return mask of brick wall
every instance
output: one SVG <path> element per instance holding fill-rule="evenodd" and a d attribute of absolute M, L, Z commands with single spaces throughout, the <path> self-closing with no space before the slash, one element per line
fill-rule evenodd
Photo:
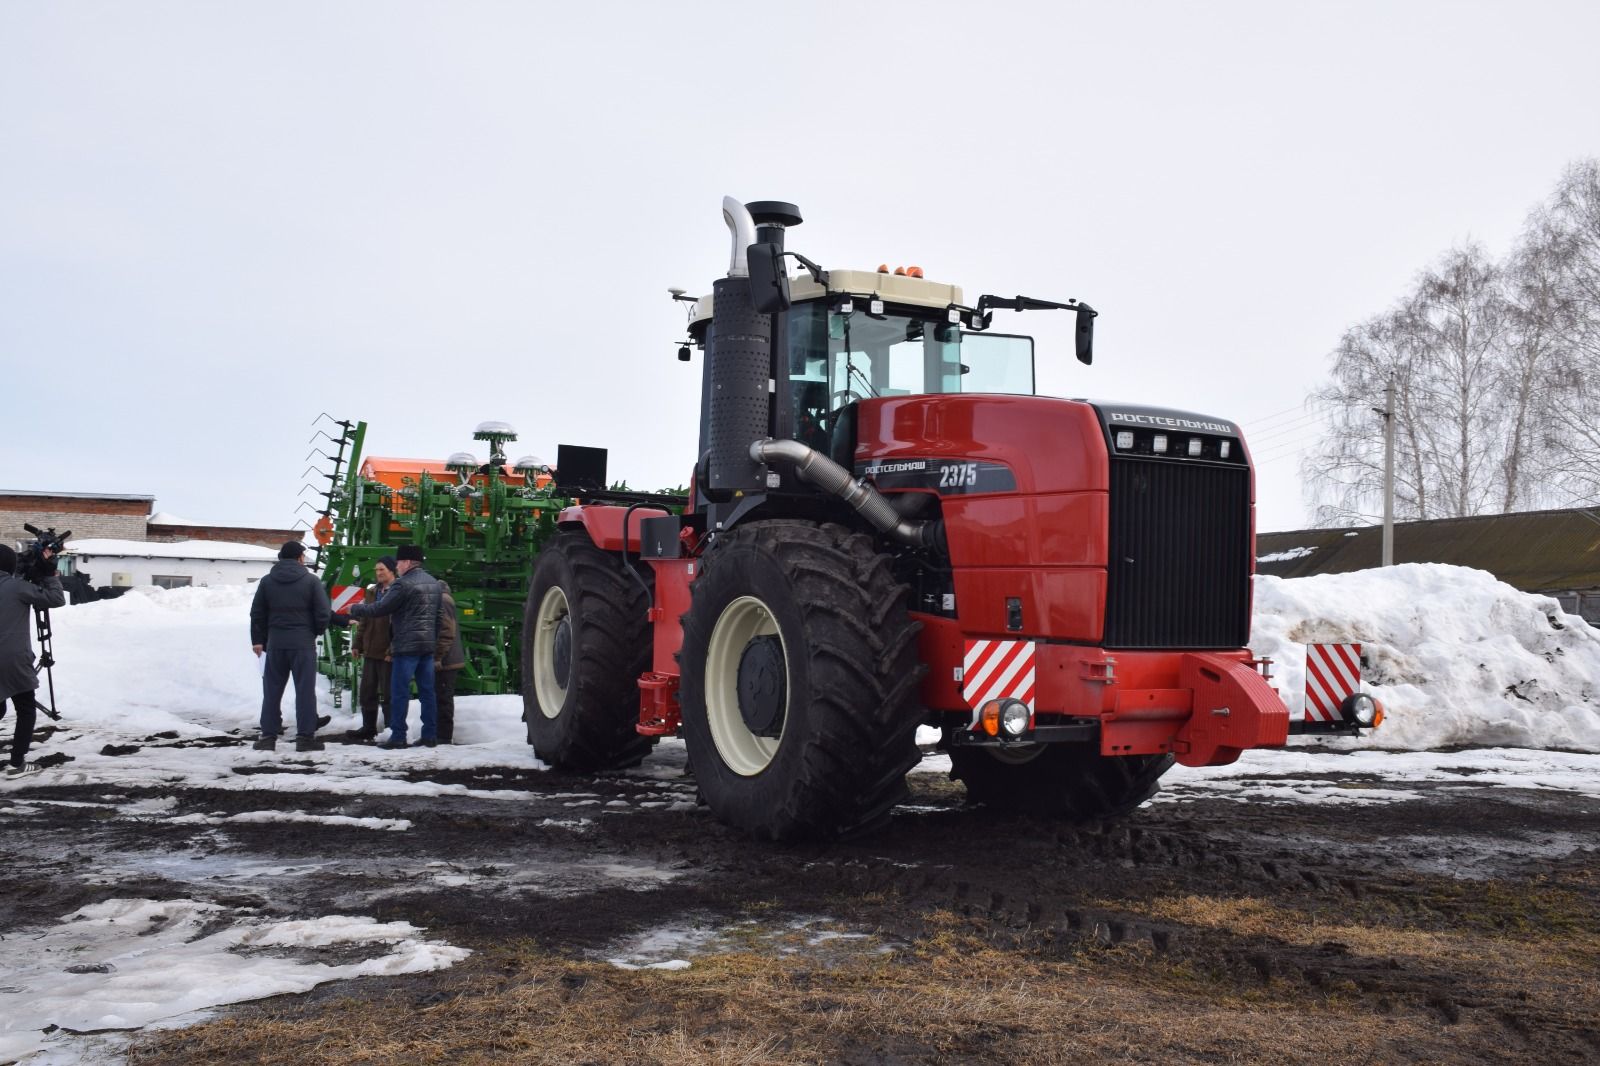
<path fill-rule="evenodd" d="M 240 527 L 188 524 L 152 524 L 148 525 L 146 540 L 159 542 L 170 542 L 184 540 L 202 540 L 252 544 L 275 549 L 287 541 L 301 539 L 305 534 L 304 530 L 277 529 L 258 527 Z"/>
<path fill-rule="evenodd" d="M 38 496 L 0 496 L 0 542 L 12 545 L 32 539 L 22 526 L 27 523 L 43 528 L 53 527 L 60 531 L 71 531 L 73 538 L 106 538 L 142 541 L 146 539 L 146 524 L 152 501 Z"/>

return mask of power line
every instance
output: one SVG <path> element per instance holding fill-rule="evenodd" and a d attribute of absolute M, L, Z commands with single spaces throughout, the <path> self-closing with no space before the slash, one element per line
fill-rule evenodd
<path fill-rule="evenodd" d="M 1321 421 L 1321 415 L 1313 415 L 1308 419 L 1301 422 L 1288 424 L 1274 431 L 1262 434 L 1249 434 L 1246 438 L 1253 446 L 1257 446 L 1284 438 L 1305 433 Z"/>
<path fill-rule="evenodd" d="M 1275 431 L 1285 426 L 1321 416 L 1321 412 L 1314 410 L 1300 412 L 1292 417 L 1283 417 L 1265 422 L 1241 422 L 1240 426 L 1248 432 L 1255 434 Z"/>
<path fill-rule="evenodd" d="M 1304 409 L 1304 404 L 1303 402 L 1292 407 L 1267 415 L 1239 420 L 1241 424 L 1251 424 L 1269 422 L 1283 415 Z"/>

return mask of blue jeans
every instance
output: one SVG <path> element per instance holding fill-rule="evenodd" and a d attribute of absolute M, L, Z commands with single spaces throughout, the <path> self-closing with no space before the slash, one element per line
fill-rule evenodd
<path fill-rule="evenodd" d="M 435 663 L 432 655 L 397 655 L 393 656 L 390 686 L 390 734 L 392 741 L 405 742 L 407 738 L 407 721 L 410 698 L 410 687 L 414 678 L 417 686 L 421 721 L 420 740 L 436 740 L 437 735 L 435 681 Z"/>

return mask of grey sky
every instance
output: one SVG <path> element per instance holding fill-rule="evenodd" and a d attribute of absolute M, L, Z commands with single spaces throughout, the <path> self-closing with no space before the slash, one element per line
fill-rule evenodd
<path fill-rule="evenodd" d="M 1072 361 L 1069 317 L 999 312 L 1001 326 L 1039 338 L 1041 391 L 1182 407 L 1256 424 L 1261 529 L 1304 525 L 1294 443 L 1317 432 L 1297 411 L 1343 329 L 1391 303 L 1417 271 L 1455 242 L 1479 238 L 1498 256 L 1571 159 L 1600 153 L 1600 6 L 1589 2 L 1304 4 L 869 4 L 753 5 L 441 3 L 0 3 L 0 352 L 7 379 L 0 487 L 155 494 L 158 508 L 201 521 L 289 524 L 316 415 L 367 419 L 371 452 L 444 458 L 484 419 L 511 421 L 523 437 L 512 449 L 553 458 L 557 442 L 610 446 L 612 474 L 644 488 L 681 484 L 692 462 L 699 368 L 673 359 L 684 317 L 666 287 L 705 291 L 727 263 L 720 197 L 794 200 L 807 218 L 789 246 L 836 268 L 912 263 L 968 292 L 1083 298 L 1100 309 L 1095 367 Z"/>

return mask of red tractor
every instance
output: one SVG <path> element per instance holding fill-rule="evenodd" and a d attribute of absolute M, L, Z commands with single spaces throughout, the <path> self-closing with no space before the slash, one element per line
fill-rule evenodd
<path fill-rule="evenodd" d="M 1084 303 L 984 296 L 968 305 L 958 287 L 926 280 L 919 271 L 829 271 L 784 247 L 785 230 L 802 221 L 794 204 L 724 200 L 733 240 L 732 267 L 694 307 L 690 338 L 704 353 L 699 456 L 683 510 L 606 492 L 603 451 L 563 448 L 557 482 L 580 499 L 536 563 L 526 609 L 523 673 L 529 739 L 544 762 L 586 772 L 638 763 L 659 736 L 681 732 L 702 798 L 720 820 L 762 838 L 830 837 L 877 827 L 905 794 L 904 775 L 918 760 L 917 727 L 933 724 L 972 800 L 1000 809 L 1073 817 L 1119 815 L 1147 799 L 1170 764 L 1225 765 L 1247 748 L 1281 746 L 1291 731 L 1289 712 L 1248 649 L 1253 563 L 1253 468 L 1239 428 L 1225 419 L 1151 407 L 1035 396 L 1032 338 L 989 331 L 994 310 L 1068 309 L 1076 314 L 1078 359 L 1091 361 L 1094 311 Z M 1337 721 L 1295 723 L 1295 732 L 1353 733 L 1373 723 L 1379 708 L 1365 695 L 1351 698 Z M 805 269 L 789 278 L 785 256 Z"/>

